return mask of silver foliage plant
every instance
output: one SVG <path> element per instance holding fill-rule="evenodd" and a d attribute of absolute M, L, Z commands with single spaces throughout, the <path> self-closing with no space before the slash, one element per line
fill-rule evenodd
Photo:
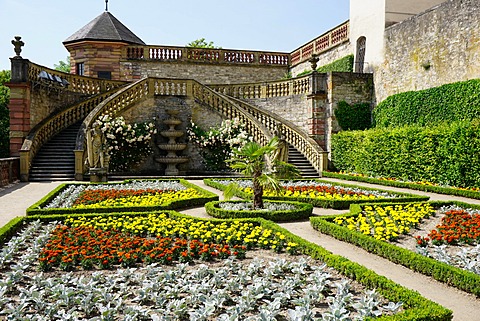
<path fill-rule="evenodd" d="M 339 280 L 326 265 L 301 257 L 292 261 L 280 258 L 267 261 L 257 258 L 247 262 L 239 261 L 232 257 L 213 266 L 180 264 L 165 267 L 154 264 L 136 268 L 89 272 L 44 274 L 35 272 L 38 255 L 56 224 L 43 225 L 36 221 L 17 236 L 11 239 L 7 245 L 13 252 L 2 248 L 2 268 L 0 276 L 0 319 L 4 317 L 10 320 L 222 320 L 275 320 L 279 317 L 286 320 L 361 320 L 367 317 L 395 313 L 401 308 L 401 303 L 389 302 L 380 297 L 376 291 L 368 290 L 359 295 L 355 294 L 348 279 Z"/>
<path fill-rule="evenodd" d="M 148 189 L 163 190 L 178 191 L 188 189 L 178 181 L 144 180 L 135 180 L 130 182 L 124 183 L 96 184 L 92 185 L 78 184 L 70 184 L 43 208 L 71 208 L 75 201 L 83 191 L 88 190 L 141 190 Z"/>

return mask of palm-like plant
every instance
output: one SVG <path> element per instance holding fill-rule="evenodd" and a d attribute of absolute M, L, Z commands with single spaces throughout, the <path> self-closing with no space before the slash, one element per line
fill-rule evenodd
<path fill-rule="evenodd" d="M 277 193 L 283 189 L 280 183 L 279 179 L 286 178 L 291 178 L 300 176 L 299 171 L 295 166 L 275 158 L 275 155 L 278 155 L 279 143 L 279 139 L 275 137 L 267 143 L 264 147 L 254 141 L 250 142 L 238 149 L 233 149 L 234 155 L 229 161 L 231 169 L 239 170 L 244 176 L 252 178 L 253 188 L 253 205 L 254 209 L 263 208 L 263 193 L 264 189 L 272 190 Z M 225 200 L 231 198 L 238 188 L 237 184 L 233 183 L 228 185 L 224 193 Z"/>

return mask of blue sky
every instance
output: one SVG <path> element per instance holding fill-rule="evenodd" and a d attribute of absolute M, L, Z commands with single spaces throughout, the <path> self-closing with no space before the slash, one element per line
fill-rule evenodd
<path fill-rule="evenodd" d="M 349 0 L 242 0 L 238 1 L 220 0 L 184 0 L 180 1 L 124 0 L 109 0 L 109 11 L 145 42 L 150 45 L 167 45 L 182 46 L 196 39 L 205 38 L 224 48 L 290 52 L 312 39 L 349 19 Z M 79 1 L 63 0 L 0 0 L 0 70 L 10 69 L 9 58 L 15 56 L 11 42 L 14 36 L 19 35 L 25 43 L 21 56 L 44 66 L 51 67 L 60 60 L 65 60 L 68 54 L 62 43 L 67 38 L 105 10 L 105 0 L 83 0 Z"/>

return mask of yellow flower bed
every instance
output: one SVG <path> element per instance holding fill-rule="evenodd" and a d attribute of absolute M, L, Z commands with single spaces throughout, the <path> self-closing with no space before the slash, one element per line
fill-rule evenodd
<path fill-rule="evenodd" d="M 395 240 L 400 234 L 408 234 L 411 228 L 416 227 L 423 219 L 435 214 L 435 210 L 430 204 L 424 203 L 410 203 L 412 204 L 388 206 L 365 206 L 363 211 L 357 216 L 348 218 L 342 217 L 335 218 L 334 222 L 339 225 L 344 226 L 351 230 L 355 230 L 367 235 L 372 235 L 376 240 L 390 241 Z"/>
<path fill-rule="evenodd" d="M 290 253 L 295 253 L 298 245 L 296 243 L 286 242 L 286 236 L 278 232 L 276 233 L 269 229 L 265 229 L 252 223 L 236 221 L 217 223 L 216 224 L 210 221 L 198 221 L 193 219 L 183 218 L 170 218 L 165 214 L 149 214 L 145 216 L 123 216 L 119 217 L 109 216 L 101 216 L 90 218 L 85 217 L 73 218 L 66 218 L 65 224 L 72 227 L 85 226 L 103 230 L 116 230 L 137 235 L 153 237 L 163 237 L 180 238 L 192 240 L 198 240 L 204 243 L 222 243 L 232 245 L 245 245 L 249 249 L 256 248 L 271 249 L 278 252 L 285 250 Z"/>
<path fill-rule="evenodd" d="M 264 192 L 264 196 L 281 196 L 297 198 L 310 198 L 315 199 L 338 200 L 372 200 L 378 198 L 374 195 L 350 194 L 328 193 L 329 192 L 321 192 L 311 189 L 312 190 L 298 191 L 286 190 L 277 195 L 274 191 L 266 190 Z M 245 188 L 245 192 L 248 193 L 253 194 L 253 188 Z"/>
<path fill-rule="evenodd" d="M 195 198 L 202 197 L 202 194 L 191 188 L 186 189 L 178 191 L 171 191 L 147 195 L 135 196 L 130 196 L 115 198 L 108 199 L 97 203 L 91 204 L 80 204 L 73 206 L 76 208 L 90 208 L 113 207 L 121 207 L 144 206 L 154 206 L 165 205 L 178 200 L 183 200 Z"/>

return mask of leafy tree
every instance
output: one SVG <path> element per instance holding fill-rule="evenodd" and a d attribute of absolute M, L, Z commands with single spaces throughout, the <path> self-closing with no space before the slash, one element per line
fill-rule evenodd
<path fill-rule="evenodd" d="M 263 193 L 264 189 L 270 189 L 278 193 L 283 189 L 280 184 L 280 179 L 285 178 L 291 178 L 300 176 L 299 171 L 295 166 L 287 163 L 276 158 L 279 153 L 279 137 L 275 137 L 266 144 L 268 145 L 262 146 L 253 141 L 250 142 L 238 149 L 234 149 L 234 156 L 229 160 L 231 168 L 241 171 L 243 175 L 252 178 L 253 186 L 253 205 L 254 209 L 263 208 Z M 239 187 L 237 184 L 233 183 L 228 185 L 224 193 L 225 199 L 230 199 Z"/>
<path fill-rule="evenodd" d="M 3 85 L 11 80 L 11 72 L 8 70 L 0 71 L 0 157 L 9 157 L 9 113 L 8 106 L 10 94 L 10 89 Z"/>
<path fill-rule="evenodd" d="M 54 64 L 54 69 L 62 72 L 69 73 L 70 73 L 71 67 L 70 61 L 70 57 L 68 56 L 67 55 L 66 62 L 61 60 L 60 60 L 58 64 Z"/>
<path fill-rule="evenodd" d="M 195 40 L 187 44 L 186 47 L 195 48 L 206 48 L 217 49 L 221 49 L 221 47 L 216 46 L 215 47 L 214 42 L 207 42 L 204 37 L 199 39 Z"/>

